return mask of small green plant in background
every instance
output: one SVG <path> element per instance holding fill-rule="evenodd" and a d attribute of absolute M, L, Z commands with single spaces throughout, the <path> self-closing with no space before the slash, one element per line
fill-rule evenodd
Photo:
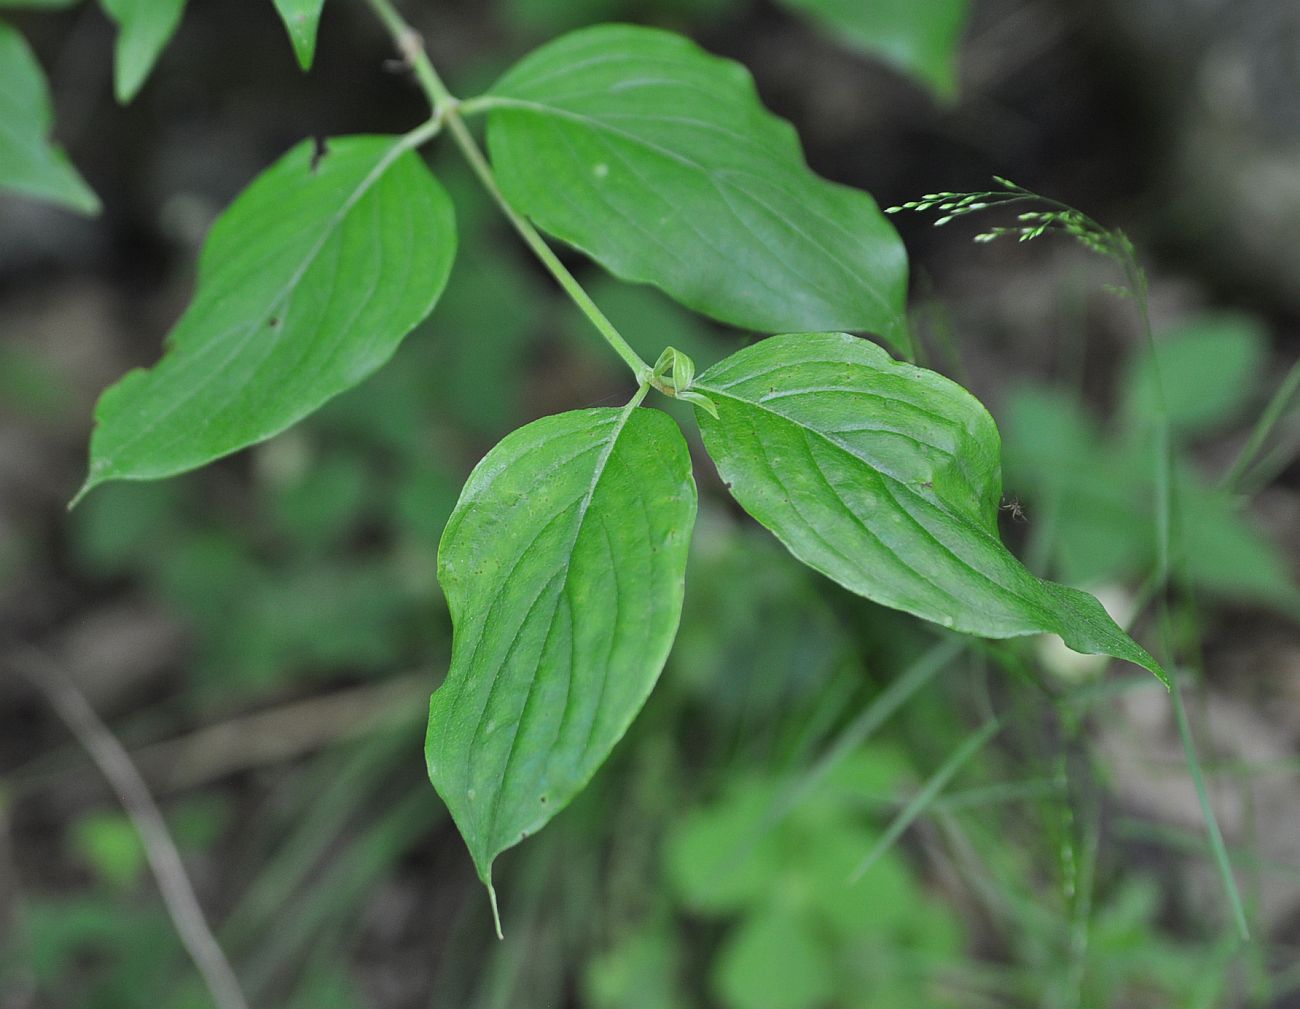
<path fill-rule="evenodd" d="M 27 972 L 33 987 L 55 1003 L 111 1007 L 135 1004 L 142 998 L 179 1009 L 194 1009 L 211 1004 L 195 977 L 178 986 L 163 967 L 180 960 L 182 949 L 167 914 L 158 906 L 132 907 L 131 899 L 144 885 L 146 856 L 134 826 L 123 813 L 87 813 L 70 830 L 69 844 L 76 863 L 90 871 L 93 883 L 75 897 L 39 897 L 25 901 L 21 907 L 21 940 L 7 944 L 0 956 L 0 980 L 9 981 Z M 199 851 L 212 845 L 223 824 L 225 810 L 217 803 L 193 801 L 178 806 L 169 824 L 179 844 L 188 851 Z"/>
<path fill-rule="evenodd" d="M 1107 425 L 1089 413 L 1074 390 L 1029 385 L 1013 391 L 1005 410 L 1006 468 L 1009 485 L 1035 489 L 1025 497 L 1037 520 L 1032 535 L 1042 538 L 1047 561 L 1064 581 L 1078 585 L 1125 584 L 1150 572 L 1156 553 L 1156 528 L 1148 506 L 1153 492 L 1148 435 L 1151 406 L 1152 356 L 1148 350 L 1135 355 L 1124 370 L 1113 420 Z M 1190 452 L 1197 442 L 1226 429 L 1245 417 L 1262 392 L 1265 343 L 1257 322 L 1241 315 L 1203 315 L 1158 334 L 1159 370 L 1171 392 L 1167 405 L 1174 442 L 1175 499 L 1182 542 L 1176 577 L 1183 583 L 1229 601 L 1265 604 L 1293 617 L 1300 613 L 1300 596 L 1280 551 L 1241 514 L 1237 478 L 1214 485 L 1202 475 Z"/>
<path fill-rule="evenodd" d="M 1033 207 L 1017 211 L 1014 225 L 997 225 L 975 236 L 975 241 L 985 243 L 1014 236 L 1022 244 L 1050 233 L 1065 234 L 1091 252 L 1111 260 L 1120 269 L 1125 284 L 1113 290 L 1135 302 L 1147 356 L 1140 363 L 1128 402 L 1133 418 L 1143 420 L 1139 433 L 1152 477 L 1154 561 L 1149 590 L 1157 598 L 1161 651 L 1170 663 L 1176 650 L 1168 589 L 1177 571 L 1183 570 L 1192 510 L 1180 505 L 1175 433 L 1182 415 L 1177 412 L 1178 401 L 1170 399 L 1161 369 L 1162 363 L 1186 363 L 1157 344 L 1148 302 L 1148 280 L 1129 237 L 1120 229 L 1108 229 L 1075 208 L 1033 192 L 1003 177 L 994 177 L 1000 189 L 973 193 L 938 192 L 888 209 L 886 213 L 937 211 L 944 215 L 935 222 L 937 227 L 973 214 L 1010 207 Z M 1250 939 L 1246 909 L 1208 792 L 1180 688 L 1169 683 L 1178 732 L 1239 941 Z M 1260 422 L 1263 429 L 1271 422 L 1267 409 Z M 1254 438 L 1242 451 L 1242 461 L 1249 455 Z M 1285 382 L 1278 395 L 1290 396 L 1291 390 Z"/>
<path fill-rule="evenodd" d="M 858 885 L 845 885 L 881 834 L 870 813 L 871 802 L 887 806 L 909 771 L 900 754 L 868 746 L 838 764 L 778 825 L 768 821 L 782 799 L 781 783 L 758 776 L 735 778 L 715 803 L 694 811 L 676 825 L 666 844 L 667 876 L 682 907 L 700 915 L 736 917 L 714 961 L 712 983 L 722 1003 L 735 1009 L 805 1009 L 828 1004 L 853 1006 L 942 1004 L 931 980 L 937 967 L 960 956 L 965 940 L 948 910 L 923 891 L 897 851 L 882 856 Z"/>

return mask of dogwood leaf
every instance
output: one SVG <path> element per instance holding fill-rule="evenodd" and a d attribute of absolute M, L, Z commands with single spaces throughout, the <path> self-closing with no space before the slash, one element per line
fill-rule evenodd
<path fill-rule="evenodd" d="M 908 341 L 905 317 L 906 256 L 898 236 L 868 194 L 818 178 L 806 164 L 794 128 L 762 107 L 749 73 L 739 64 L 707 54 L 683 37 L 661 30 L 621 25 L 605 25 L 573 32 L 539 49 L 511 69 L 479 103 L 490 110 L 488 143 L 500 184 L 510 202 L 544 230 L 584 251 L 621 278 L 655 284 L 686 306 L 727 323 L 766 332 L 817 328 L 871 331 L 902 349 Z"/>
<path fill-rule="evenodd" d="M 301 68 L 305 71 L 311 68 L 315 54 L 317 34 L 324 0 L 274 0 L 275 5 L 288 31 L 293 48 Z"/>
<path fill-rule="evenodd" d="M 444 286 L 457 248 L 454 215 L 449 196 L 402 137 L 356 136 L 331 140 L 323 153 L 310 142 L 299 144 L 251 184 L 216 222 L 201 255 L 196 296 L 167 339 L 168 352 L 153 369 L 133 371 L 104 393 L 97 407 L 89 476 L 81 493 L 109 479 L 155 479 L 186 471 L 277 434 L 383 365 L 409 331 L 430 313 Z"/>
<path fill-rule="evenodd" d="M 61 149 L 49 140 L 53 119 L 53 111 L 47 84 L 39 64 L 23 37 L 13 28 L 0 21 L 0 122 L 5 125 L 0 131 L 0 187 L 24 196 L 55 202 L 87 214 L 98 213 L 100 202 L 70 163 Z"/>
<path fill-rule="evenodd" d="M 491 887 L 491 864 L 499 853 L 541 828 L 581 790 L 626 730 L 657 680 L 675 636 L 682 604 L 686 557 L 697 504 L 689 454 L 677 425 L 661 411 L 631 408 L 581 410 L 543 418 L 509 435 L 480 462 L 468 480 L 440 542 L 438 569 L 455 630 L 450 672 L 431 700 L 426 747 L 428 770 L 470 849 L 481 879 Z"/>
<path fill-rule="evenodd" d="M 1165 680 L 1161 666 L 1115 624 L 1095 598 L 1078 590 L 1039 579 L 1022 566 L 998 538 L 997 520 L 1001 491 L 999 435 L 991 417 L 969 392 L 934 372 L 895 361 L 878 346 L 842 333 L 775 336 L 736 353 L 698 377 L 694 385 L 716 405 L 718 417 L 696 410 L 706 448 L 735 499 L 799 559 L 859 595 L 963 632 L 994 638 L 1053 632 L 1075 651 L 1109 655 L 1139 664 Z"/>
<path fill-rule="evenodd" d="M 187 0 L 100 0 L 105 12 L 118 26 L 114 65 L 114 83 L 117 100 L 124 104 L 131 101 L 143 85 L 162 52 L 179 26 Z"/>

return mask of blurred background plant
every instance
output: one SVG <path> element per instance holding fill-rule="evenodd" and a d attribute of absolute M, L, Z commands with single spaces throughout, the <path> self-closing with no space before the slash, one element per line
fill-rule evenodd
<path fill-rule="evenodd" d="M 6 673 L 31 643 L 66 670 L 135 758 L 162 807 L 200 898 L 252 1004 L 324 1009 L 366 1006 L 798 1009 L 913 1006 L 1286 1007 L 1300 997 L 1300 598 L 1295 583 L 1300 532 L 1300 412 L 1296 408 L 1300 273 L 1272 230 L 1244 227 L 1265 200 L 1273 218 L 1299 223 L 1300 71 L 1300 12 L 1266 2 L 999 0 L 913 4 L 889 0 L 507 0 L 404 5 L 465 94 L 531 46 L 569 27 L 614 18 L 669 26 L 751 66 L 767 102 L 796 123 L 816 169 L 893 202 L 1006 174 L 1124 227 L 1150 256 L 1157 348 L 1175 438 L 1177 519 L 1183 534 L 1172 606 L 1181 678 L 1194 688 L 1193 718 L 1254 938 L 1241 945 L 1230 927 L 1164 692 L 1154 680 L 1033 642 L 990 644 L 949 637 L 813 578 L 739 515 L 705 478 L 682 633 L 650 706 L 578 803 L 500 863 L 506 942 L 496 943 L 478 884 L 419 759 L 426 699 L 446 666 L 451 633 L 434 576 L 437 541 L 467 470 L 510 427 L 557 409 L 622 402 L 624 376 L 521 252 L 456 163 L 436 166 L 455 196 L 464 247 L 440 307 L 381 373 L 287 434 L 215 467 L 161 484 L 106 486 L 69 515 L 95 392 L 130 366 L 151 361 L 191 282 L 194 253 L 213 215 L 262 166 L 304 135 L 405 128 L 419 119 L 418 94 L 382 66 L 388 43 L 359 4 L 327 4 L 315 71 L 300 78 L 270 5 L 194 4 L 133 105 L 112 104 L 111 24 L 94 5 L 0 3 L 32 42 L 52 82 L 58 136 L 106 206 L 94 222 L 16 197 L 0 197 L 0 650 Z M 898 220 L 913 256 L 916 323 L 928 363 L 967 383 L 994 411 L 1006 439 L 1004 532 L 1035 571 L 1092 589 L 1150 640 L 1147 593 L 1156 547 L 1147 409 L 1152 369 L 1127 302 L 1107 292 L 1108 267 L 1068 244 L 971 246 L 959 229 Z M 172 929 L 133 828 L 76 743 L 20 678 L 0 677 L 0 1007 L 185 1008 L 210 1004 Z M 649 289 L 616 284 L 572 257 L 595 297 L 646 358 L 672 342 L 704 368 L 749 338 L 690 316 Z M 1206 179 L 1186 166 L 1206 151 Z"/>

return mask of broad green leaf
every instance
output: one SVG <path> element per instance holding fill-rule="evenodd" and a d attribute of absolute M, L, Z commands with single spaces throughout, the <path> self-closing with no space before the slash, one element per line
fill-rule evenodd
<path fill-rule="evenodd" d="M 1072 584 L 1089 585 L 1141 577 L 1156 561 L 1156 529 L 1151 507 L 1154 497 L 1152 447 L 1129 431 L 1123 439 L 1103 440 L 1071 391 L 1022 388 L 1009 398 L 1005 416 L 1005 464 L 1009 479 L 1017 480 L 1019 493 L 1029 495 L 1030 512 L 1051 525 L 1054 572 Z M 1229 494 L 1208 485 L 1187 460 L 1175 459 L 1173 501 L 1178 549 L 1174 564 L 1175 576 L 1220 597 L 1266 603 L 1293 615 L 1300 612 L 1300 596 L 1284 552 L 1262 535 Z M 1186 422 L 1210 416 L 1211 409 L 1182 399 L 1183 406 L 1169 411 Z M 1184 364 L 1170 370 L 1191 381 L 1193 357 L 1171 356 Z M 1224 363 L 1228 373 L 1241 374 L 1239 365 Z M 1200 360 L 1207 377 L 1212 363 L 1209 357 Z"/>
<path fill-rule="evenodd" d="M 1258 321 L 1246 315 L 1221 314 L 1198 317 L 1162 334 L 1155 344 L 1155 359 L 1159 367 L 1166 416 L 1173 431 L 1191 435 L 1207 432 L 1234 420 L 1258 392 L 1267 354 L 1267 336 Z M 1158 413 L 1151 354 L 1143 353 L 1129 367 L 1124 392 L 1125 411 L 1130 421 L 1147 421 Z"/>
<path fill-rule="evenodd" d="M 100 202 L 69 162 L 62 150 L 49 141 L 53 112 L 46 81 L 36 58 L 21 35 L 8 25 L 0 22 L 0 128 L 0 188 L 27 196 L 59 203 L 85 213 L 98 213 Z"/>
<path fill-rule="evenodd" d="M 627 0 L 503 0 L 501 14 L 513 29 L 537 33 L 550 37 L 582 26 L 615 19 L 626 14 L 630 7 Z M 684 21 L 694 26 L 704 25 L 735 7 L 735 0 L 654 0 L 649 4 L 638 4 L 638 11 L 642 16 L 664 23 Z"/>
<path fill-rule="evenodd" d="M 785 6 L 804 14 L 852 47 L 876 56 L 924 83 L 940 98 L 952 99 L 957 91 L 955 66 L 961 37 L 968 11 L 968 0 L 808 0 L 780 0 Z"/>
<path fill-rule="evenodd" d="M 505 437 L 474 469 L 441 539 L 438 568 L 455 631 L 448 679 L 432 696 L 426 747 L 429 775 L 467 842 L 481 878 L 491 888 L 491 865 L 496 855 L 541 828 L 581 790 L 623 734 L 650 692 L 665 662 L 678 624 L 696 496 L 686 444 L 675 424 L 659 410 L 586 409 L 541 419 Z"/>
<path fill-rule="evenodd" d="M 284 22 L 300 66 L 305 71 L 311 68 L 314 58 L 318 28 L 324 0 L 274 0 L 276 8 Z"/>
<path fill-rule="evenodd" d="M 1153 471 L 1148 451 L 1139 456 L 1104 440 L 1073 390 L 1026 387 L 1010 393 L 1002 411 L 1003 465 L 1008 490 L 1026 505 L 1030 522 L 1047 524 L 1051 531 L 1052 573 L 1073 585 L 1092 585 L 1143 577 L 1154 562 L 1153 489 L 1149 483 Z"/>
<path fill-rule="evenodd" d="M 696 410 L 707 450 L 739 503 L 801 560 L 857 594 L 963 632 L 997 638 L 1043 633 L 1058 634 L 1074 651 L 1105 654 L 1137 663 L 1163 678 L 1165 674 L 1151 656 L 1124 634 L 1090 595 L 1033 577 L 999 541 L 996 522 L 1001 494 L 998 433 L 991 417 L 971 394 L 936 373 L 895 361 L 877 346 L 844 334 L 825 333 L 775 336 L 739 352 L 699 376 L 695 386 L 717 405 L 718 420 Z"/>
<path fill-rule="evenodd" d="M 454 213 L 446 193 L 403 138 L 385 136 L 358 136 L 331 140 L 322 155 L 308 142 L 298 145 L 250 185 L 215 223 L 201 257 L 195 298 L 167 339 L 168 352 L 153 369 L 132 371 L 100 398 L 91 448 L 90 472 L 81 493 L 109 479 L 155 479 L 186 471 L 277 434 L 369 375 L 387 361 L 405 335 L 430 313 L 446 282 L 456 248 Z"/>
<path fill-rule="evenodd" d="M 1300 620 L 1300 591 L 1295 580 L 1295 556 L 1258 530 L 1248 514 L 1240 510 L 1240 504 L 1221 489 L 1208 487 L 1189 468 L 1179 467 L 1175 472 L 1175 501 L 1179 555 L 1175 563 L 1175 574 L 1223 598 L 1267 604 Z"/>
<path fill-rule="evenodd" d="M 674 921 L 652 919 L 625 936 L 613 947 L 596 955 L 587 961 L 584 980 L 585 1005 L 593 1009 L 681 1009 L 690 1004 L 680 993 L 681 951 Z"/>
<path fill-rule="evenodd" d="M 769 908 L 745 919 L 727 939 L 713 968 L 713 985 L 722 1004 L 730 1009 L 818 1009 L 830 1004 L 836 992 L 835 965 L 824 941 L 803 917 L 778 908 Z"/>
<path fill-rule="evenodd" d="M 761 904 L 773 888 L 773 883 L 787 866 L 782 835 L 765 821 L 776 804 L 777 792 L 768 782 L 745 778 L 729 783 L 726 794 L 716 802 L 676 818 L 664 848 L 665 877 L 683 906 L 699 914 L 724 915 Z"/>
<path fill-rule="evenodd" d="M 625 4 L 624 0 L 567 0 L 559 4 L 554 0 L 505 0 L 500 4 L 501 12 L 508 24 L 517 29 L 553 35 L 582 26 L 617 17 Z"/>
<path fill-rule="evenodd" d="M 180 24 L 186 0 L 100 0 L 105 12 L 118 26 L 114 65 L 114 82 L 116 98 L 122 105 L 131 101 L 143 85 L 158 58 Z"/>
<path fill-rule="evenodd" d="M 487 139 L 501 186 L 511 203 L 549 233 L 583 250 L 621 278 L 655 284 L 686 306 L 725 322 L 760 331 L 818 328 L 872 331 L 902 349 L 908 344 L 905 316 L 906 255 L 896 233 L 868 194 L 820 179 L 806 165 L 794 129 L 762 107 L 748 72 L 738 64 L 705 53 L 684 37 L 648 28 L 609 24 L 574 32 L 534 52 L 509 71 L 481 101 L 491 110 Z"/>

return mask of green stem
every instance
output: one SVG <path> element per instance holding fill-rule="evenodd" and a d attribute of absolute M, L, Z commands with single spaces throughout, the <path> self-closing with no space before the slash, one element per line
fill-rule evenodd
<path fill-rule="evenodd" d="M 460 103 L 447 88 L 428 57 L 421 36 L 404 19 L 390 0 L 365 0 L 393 38 L 399 51 L 412 69 L 437 118 L 443 122 L 474 173 L 522 239 L 605 340 L 630 368 L 639 385 L 653 385 L 661 391 L 666 391 L 659 382 L 653 380 L 651 366 L 641 358 L 597 305 L 528 220 L 511 206 L 500 189 L 490 164 L 460 114 Z"/>
<path fill-rule="evenodd" d="M 422 37 L 403 17 L 390 0 L 365 0 L 392 37 L 399 51 L 416 76 L 436 113 L 454 105 L 458 102 L 443 82 L 426 54 Z"/>
<path fill-rule="evenodd" d="M 482 95 L 463 100 L 460 105 L 459 111 L 463 118 L 467 119 L 498 108 L 507 107 L 512 103 L 492 95 Z"/>
<path fill-rule="evenodd" d="M 1269 435 L 1284 415 L 1300 387 L 1300 360 L 1290 370 L 1264 410 L 1228 473 L 1223 479 L 1221 485 L 1231 493 L 1236 491 L 1247 469 L 1255 460 Z"/>
<path fill-rule="evenodd" d="M 1172 489 L 1172 450 L 1166 399 L 1158 361 L 1157 350 L 1150 318 L 1146 276 L 1127 243 L 1121 238 L 1121 244 L 1126 249 L 1123 261 L 1127 284 L 1136 302 L 1144 340 L 1152 365 L 1156 445 L 1155 517 L 1156 527 L 1156 570 L 1157 586 L 1162 590 L 1167 584 L 1171 574 L 1170 555 L 1173 510 Z M 1166 639 L 1161 644 L 1167 649 L 1172 642 Z"/>
<path fill-rule="evenodd" d="M 1156 568 L 1155 587 L 1159 594 L 1159 622 L 1162 657 L 1173 668 L 1173 633 L 1167 595 L 1174 519 L 1172 446 L 1166 399 L 1149 310 L 1146 277 L 1127 238 L 1117 233 L 1127 281 L 1137 304 L 1147 351 L 1151 358 L 1156 424 Z M 1249 930 L 1243 903 L 1216 815 L 1211 805 L 1179 685 L 1171 681 L 1170 689 L 1175 717 L 1186 762 L 1195 787 L 1213 854 L 1230 907 L 1239 939 L 1249 941 Z"/>
<path fill-rule="evenodd" d="M 402 145 L 404 149 L 412 150 L 422 146 L 440 133 L 444 124 L 442 116 L 435 113 L 435 115 L 403 136 Z"/>
<path fill-rule="evenodd" d="M 499 187 L 486 158 L 458 113 L 453 111 L 446 116 L 449 132 L 483 185 L 523 240 L 606 341 L 630 368 L 639 384 L 654 384 L 658 389 L 659 383 L 651 383 L 651 367 L 635 351 L 531 224 L 509 204 Z"/>
<path fill-rule="evenodd" d="M 887 852 L 905 831 L 935 800 L 951 778 L 1001 730 L 1001 723 L 996 718 L 988 721 L 978 730 L 962 742 L 944 763 L 930 778 L 894 819 L 879 840 L 848 877 L 848 884 L 856 883 L 877 860 Z"/>
<path fill-rule="evenodd" d="M 1175 683 L 1171 690 L 1176 723 L 1181 744 L 1184 751 L 1199 803 L 1203 811 L 1211 850 L 1218 870 L 1224 882 L 1238 936 L 1243 941 L 1248 941 L 1250 937 L 1244 906 L 1236 882 L 1227 848 L 1216 818 L 1213 812 L 1200 762 L 1196 755 L 1195 744 L 1179 684 Z"/>

